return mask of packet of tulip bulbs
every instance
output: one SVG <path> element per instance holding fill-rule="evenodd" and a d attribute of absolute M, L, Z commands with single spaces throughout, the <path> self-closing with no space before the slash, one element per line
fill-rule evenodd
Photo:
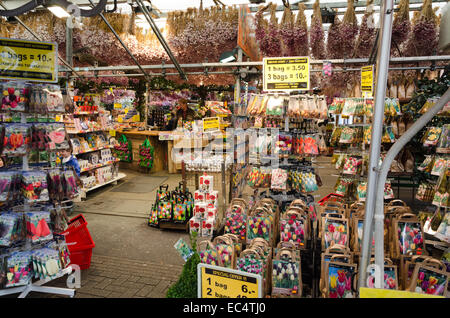
<path fill-rule="evenodd" d="M 26 285 L 32 280 L 33 271 L 31 255 L 31 251 L 16 251 L 11 253 L 6 262 L 6 282 L 5 287 L 9 287 L 22 286 Z"/>
<path fill-rule="evenodd" d="M 234 234 L 238 236 L 241 240 L 244 240 L 246 236 L 246 231 L 247 215 L 244 213 L 235 212 L 233 213 L 227 214 L 226 221 L 225 219 L 224 232 L 226 234 Z"/>
<path fill-rule="evenodd" d="M 277 259 L 272 261 L 272 294 L 277 295 L 287 295 L 300 297 L 302 292 L 300 266 L 299 262 L 292 260 Z"/>
<path fill-rule="evenodd" d="M 276 190 L 286 190 L 287 186 L 287 182 L 288 174 L 286 170 L 277 168 L 272 170 L 271 179 L 271 187 L 269 188 Z"/>
<path fill-rule="evenodd" d="M 433 175 L 440 176 L 448 167 L 448 161 L 446 158 L 442 157 L 439 157 L 435 159 L 432 170 L 431 171 L 431 175 Z"/>
<path fill-rule="evenodd" d="M 364 182 L 360 182 L 357 187 L 357 195 L 358 201 L 364 202 L 366 200 L 367 188 L 367 182 L 363 181 Z"/>
<path fill-rule="evenodd" d="M 59 85 L 47 85 L 42 87 L 41 96 L 41 105 L 42 107 L 41 112 L 46 113 L 60 113 L 65 112 L 64 99 L 61 91 Z"/>
<path fill-rule="evenodd" d="M 2 106 L 1 110 L 13 111 L 22 112 L 27 110 L 29 102 L 31 88 L 30 90 L 30 84 L 26 83 L 18 82 L 2 82 Z"/>
<path fill-rule="evenodd" d="M 16 232 L 18 228 L 18 224 L 16 223 L 20 222 L 19 215 L 20 214 L 14 213 L 4 213 L 0 214 L 0 246 L 10 246 L 15 240 L 17 236 Z"/>
<path fill-rule="evenodd" d="M 174 246 L 185 262 L 195 253 L 192 250 L 182 238 L 180 238 L 175 244 Z"/>
<path fill-rule="evenodd" d="M 421 171 L 430 172 L 431 172 L 433 166 L 434 160 L 434 156 L 432 155 L 426 155 L 424 160 L 417 169 Z"/>
<path fill-rule="evenodd" d="M 12 123 L 8 124 L 5 124 L 5 132 L 4 139 L 3 156 L 22 156 L 28 153 L 28 145 L 30 141 L 31 129 L 30 131 L 31 126 L 27 124 Z"/>
<path fill-rule="evenodd" d="M 424 140 L 423 145 L 426 146 L 436 146 L 440 138 L 442 132 L 442 128 L 440 127 L 429 127 L 424 137 Z"/>
<path fill-rule="evenodd" d="M 27 238 L 30 242 L 34 243 L 38 243 L 50 240 L 53 238 L 53 234 L 49 227 L 50 219 L 50 212 L 27 212 L 25 216 L 27 231 Z"/>
<path fill-rule="evenodd" d="M 302 187 L 302 192 L 309 193 L 313 192 L 318 190 L 318 188 L 316 176 L 317 175 L 312 172 L 303 172 L 301 173 Z"/>
<path fill-rule="evenodd" d="M 446 297 L 447 293 L 448 280 L 448 274 L 443 270 L 441 270 L 423 263 L 421 263 L 416 265 L 410 287 L 410 291 L 422 294 L 434 295 L 438 296 L 442 296 Z"/>
<path fill-rule="evenodd" d="M 450 124 L 447 124 L 442 127 L 442 130 L 439 141 L 437 145 L 436 152 L 443 153 L 448 153 L 450 150 Z"/>
<path fill-rule="evenodd" d="M 12 193 L 14 189 L 14 180 L 16 173 L 17 172 L 9 171 L 1 171 L 0 174 L 0 202 L 5 202 L 11 199 Z"/>
<path fill-rule="evenodd" d="M 48 138 L 49 147 L 47 148 L 50 150 L 62 150 L 69 149 L 69 142 L 66 138 L 66 132 L 64 124 L 60 123 L 51 123 L 46 125 L 46 130 Z"/>
<path fill-rule="evenodd" d="M 49 195 L 47 181 L 47 173 L 43 171 L 24 171 L 22 174 L 22 191 L 24 198 L 25 202 L 31 203 L 34 202 L 40 202 L 49 201 Z"/>
<path fill-rule="evenodd" d="M 285 98 L 282 96 L 269 96 L 267 103 L 266 110 L 266 115 L 271 116 L 279 116 L 283 115 L 284 109 Z"/>
<path fill-rule="evenodd" d="M 260 275 L 264 277 L 264 263 L 259 254 L 255 251 L 251 251 L 247 249 L 242 252 L 237 260 L 236 265 L 237 270 L 238 270 L 249 273 Z"/>

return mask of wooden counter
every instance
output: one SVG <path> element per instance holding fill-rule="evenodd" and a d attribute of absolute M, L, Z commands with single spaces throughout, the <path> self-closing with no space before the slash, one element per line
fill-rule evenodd
<path fill-rule="evenodd" d="M 116 132 L 116 139 L 118 139 L 121 134 L 124 134 L 129 141 L 130 141 L 132 145 L 133 159 L 133 163 L 124 162 L 120 162 L 120 167 L 122 168 L 135 170 L 141 172 L 147 172 L 147 169 L 143 168 L 138 165 L 139 155 L 139 147 L 145 140 L 147 138 L 149 139 L 151 144 L 154 148 L 154 159 L 152 168 L 149 172 L 156 172 L 166 170 L 168 169 L 168 141 L 159 141 L 159 135 L 160 131 L 140 131 L 136 129 L 126 131 L 118 130 Z"/>

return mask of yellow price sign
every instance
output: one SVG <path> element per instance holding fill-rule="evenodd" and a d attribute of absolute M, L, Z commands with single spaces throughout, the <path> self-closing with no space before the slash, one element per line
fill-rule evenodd
<path fill-rule="evenodd" d="M 109 132 L 109 134 L 113 137 L 117 136 L 116 135 L 116 131 L 114 129 L 110 129 Z"/>
<path fill-rule="evenodd" d="M 203 118 L 203 131 L 215 130 L 219 130 L 220 126 L 220 121 L 219 117 L 211 117 L 207 118 Z"/>
<path fill-rule="evenodd" d="M 21 40 L 5 38 L 0 38 L 0 78 L 5 79 L 17 79 L 30 81 L 49 82 L 57 82 L 57 64 L 58 60 L 57 51 L 57 44 L 50 42 L 42 42 L 27 40 Z"/>
<path fill-rule="evenodd" d="M 122 109 L 122 104 L 118 103 L 114 103 L 114 109 Z"/>
<path fill-rule="evenodd" d="M 360 298 L 445 298 L 442 296 L 432 295 L 413 292 L 409 291 L 395 290 L 382 289 L 372 288 L 361 287 L 359 291 Z"/>
<path fill-rule="evenodd" d="M 244 272 L 223 267 L 204 264 L 198 264 L 198 298 L 262 298 L 262 280 L 260 275 L 252 274 Z"/>
<path fill-rule="evenodd" d="M 370 94 L 373 94 L 374 74 L 374 66 L 372 65 L 368 65 L 370 66 L 365 66 L 361 68 L 361 91 L 364 92 L 370 92 Z"/>
<path fill-rule="evenodd" d="M 304 90 L 310 90 L 310 74 L 309 76 L 310 64 L 309 57 L 278 57 L 274 58 L 263 58 L 263 91 L 281 91 Z"/>

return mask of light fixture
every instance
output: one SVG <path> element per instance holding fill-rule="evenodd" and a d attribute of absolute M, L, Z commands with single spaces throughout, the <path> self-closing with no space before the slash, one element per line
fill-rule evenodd
<path fill-rule="evenodd" d="M 50 6 L 46 8 L 53 13 L 56 17 L 61 18 L 66 18 L 70 16 L 70 14 L 64 9 L 58 6 Z"/>
<path fill-rule="evenodd" d="M 236 48 L 231 51 L 228 51 L 224 52 L 221 54 L 219 59 L 220 63 L 227 63 L 231 62 L 236 61 L 237 48 L 236 50 Z"/>

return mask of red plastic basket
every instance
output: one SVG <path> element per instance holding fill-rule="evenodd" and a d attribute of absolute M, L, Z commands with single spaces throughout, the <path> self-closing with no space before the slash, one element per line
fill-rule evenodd
<path fill-rule="evenodd" d="M 68 247 L 70 254 L 71 264 L 76 264 L 82 269 L 86 269 L 90 267 L 91 258 L 92 254 L 92 249 L 96 246 L 87 228 L 87 223 L 83 215 L 80 214 L 69 221 L 68 229 L 61 234 L 64 234 L 66 239 L 66 243 L 68 243 Z"/>
<path fill-rule="evenodd" d="M 92 247 L 89 247 L 85 249 L 77 250 L 72 250 L 71 252 L 69 247 L 70 255 L 71 264 L 75 264 L 79 266 L 81 270 L 87 269 L 90 267 L 92 252 L 92 248 L 96 245 L 92 243 Z"/>
<path fill-rule="evenodd" d="M 69 250 L 74 248 L 80 250 L 78 249 L 86 248 L 86 246 L 90 246 L 94 243 L 92 238 L 87 227 L 87 222 L 82 214 L 80 214 L 69 221 L 69 225 L 66 231 L 61 234 L 65 234 L 66 243 L 68 243 Z"/>

